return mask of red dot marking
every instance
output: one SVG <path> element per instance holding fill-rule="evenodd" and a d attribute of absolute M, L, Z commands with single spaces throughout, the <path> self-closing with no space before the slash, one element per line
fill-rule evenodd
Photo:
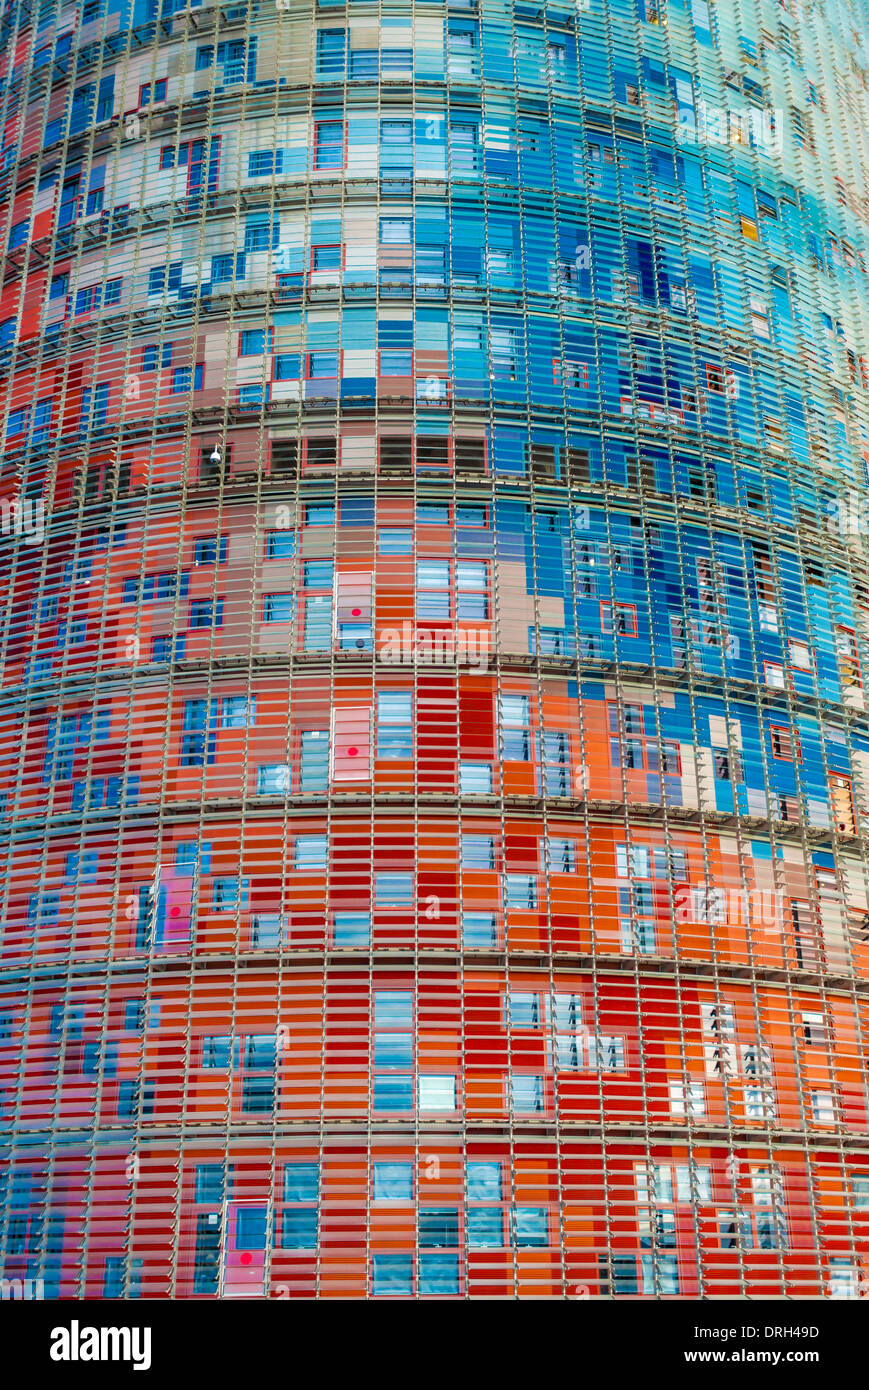
<path fill-rule="evenodd" d="M 246 1266 L 252 1264 L 252 1256 L 250 1252 L 243 1252 L 241 1255 L 241 1263 Z"/>
<path fill-rule="evenodd" d="M 351 610 L 352 616 L 356 617 L 361 616 L 361 609 L 357 608 L 353 608 L 355 609 Z"/>
<path fill-rule="evenodd" d="M 354 746 L 355 747 L 349 747 L 347 751 L 349 756 L 353 757 L 358 755 L 358 748 Z"/>

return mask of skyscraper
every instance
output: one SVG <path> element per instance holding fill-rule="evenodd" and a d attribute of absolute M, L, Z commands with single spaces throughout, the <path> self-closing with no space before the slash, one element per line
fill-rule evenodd
<path fill-rule="evenodd" d="M 865 4 L 690 0 L 262 0 L 220 5 L 160 0 L 5 3 L 0 32 L 4 265 L 0 296 L 2 637 L 0 1048 L 0 1273 L 53 1297 L 857 1296 L 868 1260 L 869 733 L 863 673 L 869 636 L 867 338 L 869 31 Z"/>

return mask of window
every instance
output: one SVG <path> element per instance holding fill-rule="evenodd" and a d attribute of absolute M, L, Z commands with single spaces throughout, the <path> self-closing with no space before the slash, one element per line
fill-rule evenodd
<path fill-rule="evenodd" d="M 416 520 L 418 526 L 448 526 L 450 519 L 449 507 L 444 505 L 419 502 L 416 509 Z"/>
<path fill-rule="evenodd" d="M 343 247 L 339 244 L 311 246 L 311 272 L 331 272 L 340 271 L 343 267 Z"/>
<path fill-rule="evenodd" d="M 293 592 L 265 594 L 263 602 L 263 619 L 264 623 L 291 622 L 293 617 L 294 597 Z"/>
<path fill-rule="evenodd" d="M 237 40 L 218 45 L 216 59 L 222 64 L 224 84 L 229 85 L 246 81 L 251 82 L 255 81 L 256 51 L 256 39 L 251 39 L 248 46 L 244 40 Z M 246 12 L 242 8 L 242 14 Z"/>
<path fill-rule="evenodd" d="M 570 791 L 570 749 L 568 732 L 563 730 L 547 730 L 538 734 L 537 740 L 538 756 L 540 763 L 540 779 L 547 795 L 552 796 L 568 796 Z"/>
<path fill-rule="evenodd" d="M 139 1000 L 126 1000 L 124 1006 L 124 1031 L 137 1032 L 144 1028 L 145 1010 L 143 1002 Z"/>
<path fill-rule="evenodd" d="M 381 217 L 380 222 L 380 241 L 382 245 L 390 245 L 411 246 L 413 237 L 413 219 L 409 217 Z"/>
<path fill-rule="evenodd" d="M 413 752 L 412 692 L 382 691 L 377 693 L 376 716 L 376 757 L 386 759 L 412 759 Z"/>
<path fill-rule="evenodd" d="M 108 381 L 101 381 L 95 386 L 85 386 L 82 391 L 81 412 L 79 419 L 79 430 L 84 434 L 90 430 L 97 431 L 106 429 L 106 420 L 108 412 Z"/>
<path fill-rule="evenodd" d="M 181 290 L 183 262 L 176 262 L 171 264 L 152 267 L 148 273 L 148 295 L 161 295 L 165 293 L 174 293 Z"/>
<path fill-rule="evenodd" d="M 463 869 L 482 870 L 494 870 L 495 864 L 494 837 L 490 835 L 463 834 L 461 838 L 461 864 Z"/>
<path fill-rule="evenodd" d="M 470 1250 L 503 1248 L 507 1243 L 505 1236 L 505 1210 L 503 1203 L 502 1169 L 499 1161 L 467 1161 L 466 1169 L 468 1243 Z"/>
<path fill-rule="evenodd" d="M 181 767 L 202 767 L 215 761 L 217 740 L 216 736 L 218 700 L 193 699 L 185 701 L 183 717 L 183 729 L 179 762 Z"/>
<path fill-rule="evenodd" d="M 505 905 L 507 910 L 534 910 L 537 906 L 537 885 L 536 878 L 529 874 L 508 873 L 504 875 Z"/>
<path fill-rule="evenodd" d="M 28 239 L 30 228 L 29 220 L 26 219 L 13 225 L 10 229 L 8 243 L 8 249 L 11 251 L 25 244 Z"/>
<path fill-rule="evenodd" d="M 250 356 L 263 354 L 267 349 L 267 330 L 263 328 L 244 330 L 240 333 L 239 348 L 239 356 Z"/>
<path fill-rule="evenodd" d="M 235 877 L 218 877 L 213 880 L 212 899 L 213 906 L 216 911 L 234 911 L 238 908 L 246 909 L 248 905 L 248 880 Z"/>
<path fill-rule="evenodd" d="M 448 29 L 448 46 L 449 72 L 451 79 L 469 79 L 476 75 L 477 69 L 476 55 L 477 45 L 477 33 L 473 27 L 451 23 Z"/>
<path fill-rule="evenodd" d="M 827 1030 L 823 1013 L 803 1013 L 802 1018 L 802 1034 L 806 1047 L 827 1047 Z"/>
<path fill-rule="evenodd" d="M 459 1232 L 458 1210 L 454 1208 L 419 1208 L 419 1291 L 421 1295 L 445 1296 L 459 1294 L 458 1260 Z M 448 1249 L 457 1252 L 449 1254 L 443 1252 Z"/>
<path fill-rule="evenodd" d="M 109 1299 L 118 1299 L 123 1296 L 124 1274 L 124 1257 L 114 1257 L 108 1256 L 105 1260 L 102 1296 Z"/>
<path fill-rule="evenodd" d="M 246 254 L 260 252 L 266 252 L 277 247 L 280 239 L 280 226 L 278 217 L 274 216 L 270 221 L 265 213 L 256 213 L 248 216 L 245 226 L 245 233 L 244 250 Z"/>
<path fill-rule="evenodd" d="M 178 874 L 185 877 L 194 877 L 200 870 L 205 873 L 210 872 L 210 853 L 211 847 L 209 843 L 200 844 L 195 841 L 186 841 L 176 844 L 175 867 Z"/>
<path fill-rule="evenodd" d="M 499 698 L 499 706 L 501 737 L 501 756 L 506 761 L 528 761 L 530 757 L 530 720 L 529 697 L 524 695 L 502 694 Z"/>
<path fill-rule="evenodd" d="M 287 530 L 267 532 L 266 539 L 265 558 L 271 560 L 275 559 L 282 560 L 291 559 L 295 552 L 295 534 Z"/>
<path fill-rule="evenodd" d="M 265 764 L 257 767 L 257 795 L 285 795 L 289 788 L 290 770 L 288 764 Z"/>
<path fill-rule="evenodd" d="M 861 1283 L 859 1269 L 848 1260 L 839 1258 L 830 1258 L 828 1291 L 831 1298 L 855 1298 L 859 1296 Z"/>
<path fill-rule="evenodd" d="M 381 120 L 380 127 L 380 160 L 381 172 L 394 177 L 403 175 L 408 177 L 412 171 L 413 149 L 413 133 L 411 120 Z"/>
<path fill-rule="evenodd" d="M 518 377 L 518 362 L 516 338 L 516 330 L 509 328 L 498 328 L 493 326 L 490 332 L 490 355 L 492 379 L 497 382 L 509 382 L 516 381 Z"/>
<path fill-rule="evenodd" d="M 313 589 L 317 590 L 322 589 L 332 590 L 334 582 L 334 567 L 332 561 L 305 561 L 303 569 L 303 585 L 305 590 Z"/>
<path fill-rule="evenodd" d="M 335 947 L 368 947 L 370 943 L 371 929 L 371 922 L 369 914 L 350 912 L 336 912 L 333 916 L 333 943 Z"/>
<path fill-rule="evenodd" d="M 29 413 L 28 407 L 24 407 L 19 409 L 11 411 L 7 419 L 6 438 L 10 439 L 24 432 L 27 424 Z"/>
<path fill-rule="evenodd" d="M 176 367 L 173 372 L 171 390 L 172 394 L 183 394 L 193 390 L 201 390 L 203 383 L 203 364 L 196 364 L 194 368 L 186 367 Z"/>
<path fill-rule="evenodd" d="M 727 750 L 712 748 L 714 775 L 717 780 L 741 782 L 743 779 L 741 761 L 738 755 Z"/>
<path fill-rule="evenodd" d="M 845 687 L 860 690 L 862 689 L 862 681 L 856 636 L 853 630 L 839 625 L 834 631 L 835 645 L 842 675 L 842 682 Z"/>
<path fill-rule="evenodd" d="M 223 626 L 223 599 L 213 600 L 196 600 L 191 602 L 190 609 L 190 629 L 203 629 L 218 628 Z"/>
<path fill-rule="evenodd" d="M 235 1249 L 241 1251 L 258 1251 L 265 1250 L 267 1230 L 267 1210 L 263 1207 L 244 1207 L 237 1210 L 236 1221 Z"/>
<path fill-rule="evenodd" d="M 318 29 L 316 37 L 316 78 L 337 81 L 342 79 L 345 73 L 346 61 L 347 37 L 345 29 Z"/>
<path fill-rule="evenodd" d="M 413 357 L 411 351 L 387 350 L 380 350 L 379 355 L 379 375 L 384 376 L 398 376 L 402 377 L 411 376 L 413 369 Z"/>
<path fill-rule="evenodd" d="M 856 1210 L 869 1210 L 869 1175 L 860 1175 L 854 1174 L 851 1180 L 851 1184 L 853 1199 L 853 1205 Z"/>
<path fill-rule="evenodd" d="M 581 1019 L 581 1000 L 578 994 L 557 994 L 555 997 L 553 1023 L 555 1046 L 555 1055 L 559 1069 L 576 1070 L 584 1064 Z"/>
<path fill-rule="evenodd" d="M 493 774 L 491 765 L 483 763 L 460 762 L 459 767 L 459 790 L 461 795 L 491 795 L 493 788 Z"/>
<path fill-rule="evenodd" d="M 607 601 L 601 603 L 601 629 L 603 633 L 614 633 L 619 636 L 637 637 L 638 633 L 636 606 L 628 604 L 614 604 Z"/>
<path fill-rule="evenodd" d="M 515 1029 L 536 1029 L 540 1027 L 543 1015 L 540 993 L 528 992 L 510 991 L 507 996 L 507 1019 L 511 1027 Z"/>
<path fill-rule="evenodd" d="M 372 1257 L 372 1295 L 377 1296 L 410 1296 L 413 1291 L 412 1283 L 413 1259 L 411 1253 L 375 1253 Z"/>
<path fill-rule="evenodd" d="M 380 56 L 379 49 L 371 49 L 353 48 L 350 53 L 350 78 L 354 80 L 362 79 L 376 81 Z"/>
<path fill-rule="evenodd" d="M 269 384 L 259 384 L 249 384 L 240 386 L 238 392 L 238 404 L 241 409 L 257 410 L 270 400 L 270 391 Z"/>
<path fill-rule="evenodd" d="M 336 379 L 339 375 L 339 353 L 331 351 L 316 351 L 306 354 L 305 360 L 306 370 L 305 374 L 307 379 Z"/>
<path fill-rule="evenodd" d="M 410 1112 L 413 1108 L 413 995 L 407 991 L 380 991 L 374 992 L 373 1072 L 373 1108 L 375 1112 Z"/>
<path fill-rule="evenodd" d="M 329 730 L 306 731 L 301 734 L 300 765 L 300 788 L 301 792 L 325 791 L 328 787 L 329 761 Z"/>
<path fill-rule="evenodd" d="M 267 177 L 281 174 L 283 170 L 283 150 L 264 150 L 262 151 L 253 151 L 248 154 L 248 178 Z"/>
<path fill-rule="evenodd" d="M 98 858 L 98 851 L 83 851 L 70 853 L 66 857 L 65 878 L 69 881 L 84 883 L 93 883 L 97 881 Z"/>
<path fill-rule="evenodd" d="M 490 248 L 487 252 L 487 267 L 489 279 L 511 279 L 513 274 L 513 253 L 511 249 L 503 248 Z"/>
<path fill-rule="evenodd" d="M 396 555 L 412 555 L 413 543 L 413 534 L 411 530 L 400 528 L 390 528 L 386 527 L 380 529 L 378 535 L 378 554 L 391 556 Z"/>
<path fill-rule="evenodd" d="M 165 369 L 171 365 L 173 353 L 173 342 L 164 342 L 161 347 L 155 344 L 150 344 L 143 347 L 142 352 L 142 373 L 148 373 L 153 372 L 161 368 Z"/>
<path fill-rule="evenodd" d="M 314 872 L 318 873 L 326 870 L 328 857 L 328 837 L 324 834 L 307 834 L 296 836 L 294 842 L 294 869 L 306 872 Z"/>
<path fill-rule="evenodd" d="M 202 1054 L 202 1066 L 206 1069 L 228 1070 L 231 1065 L 236 1066 L 239 1053 L 239 1046 L 230 1035 L 211 1035 L 203 1037 Z"/>
<path fill-rule="evenodd" d="M 562 384 L 569 390 L 587 390 L 589 386 L 589 369 L 587 363 L 566 359 L 562 363 L 561 359 L 553 359 L 553 384 Z"/>
<path fill-rule="evenodd" d="M 494 949 L 497 945 L 497 931 L 495 914 L 491 913 L 467 911 L 463 913 L 462 921 L 463 925 L 463 943 L 466 949 Z"/>
<path fill-rule="evenodd" d="M 280 1221 L 280 1248 L 285 1249 L 315 1249 L 317 1245 L 319 1190 L 319 1165 L 314 1162 L 290 1162 L 285 1164 L 283 1174 L 283 1202 Z"/>
<path fill-rule="evenodd" d="M 152 660 L 156 662 L 167 662 L 173 660 L 184 660 L 186 645 L 186 638 L 184 634 L 177 634 L 173 636 L 154 636 L 152 640 Z"/>
<path fill-rule="evenodd" d="M 49 437 L 53 403 L 51 397 L 36 402 L 34 413 L 31 439 L 34 444 L 46 442 Z"/>
<path fill-rule="evenodd" d="M 324 570 L 322 581 L 323 593 L 315 594 L 307 586 L 304 593 L 304 634 L 303 643 L 305 651 L 317 651 L 328 650 L 331 645 L 333 628 L 333 609 L 331 565 L 328 566 L 330 572 L 327 583 Z M 305 580 L 311 576 L 306 565 Z"/>
<path fill-rule="evenodd" d="M 451 171 L 455 176 L 464 176 L 475 173 L 478 165 L 479 131 L 477 123 L 452 121 L 449 130 L 449 151 Z"/>
<path fill-rule="evenodd" d="M 199 566 L 221 564 L 226 562 L 228 537 L 224 535 L 219 537 L 205 537 L 197 539 L 194 543 L 194 565 Z"/>
<path fill-rule="evenodd" d="M 80 288 L 76 292 L 72 314 L 76 317 L 99 309 L 102 296 L 102 285 L 94 285 Z"/>
<path fill-rule="evenodd" d="M 378 872 L 374 874 L 375 892 L 375 902 L 378 909 L 394 907 L 408 907 L 413 905 L 413 877 L 412 873 L 390 872 Z"/>
<path fill-rule="evenodd" d="M 272 1111 L 274 1105 L 275 1087 L 276 1038 L 274 1033 L 248 1035 L 245 1039 L 243 1052 L 244 1070 L 242 1089 L 242 1109 L 244 1113 L 267 1113 Z"/>
<path fill-rule="evenodd" d="M 536 1208 L 517 1206 L 514 1210 L 514 1240 L 517 1248 L 533 1248 L 549 1246 L 548 1215 L 546 1208 Z"/>
<path fill-rule="evenodd" d="M 777 689 L 784 689 L 786 684 L 784 670 L 780 664 L 764 661 L 764 676 L 765 684 L 769 687 Z"/>
<path fill-rule="evenodd" d="M 670 1081 L 669 1089 L 671 1113 L 674 1117 L 689 1116 L 693 1118 L 702 1118 L 705 1114 L 705 1090 L 703 1082 L 693 1082 L 685 1083 L 677 1081 Z"/>
<path fill-rule="evenodd" d="M 344 124 L 340 121 L 319 121 L 314 123 L 314 140 L 313 144 L 314 158 L 313 166 L 315 170 L 343 169 L 345 152 L 344 141 Z"/>
<path fill-rule="evenodd" d="M 245 252 L 239 252 L 234 256 L 230 254 L 213 255 L 211 262 L 211 280 L 214 285 L 232 282 L 234 274 L 236 279 L 242 280 L 245 275 Z"/>
<path fill-rule="evenodd" d="M 319 1195 L 319 1166 L 313 1162 L 292 1162 L 286 1164 L 284 1170 L 283 1197 L 284 1203 L 299 1202 L 317 1202 Z"/>
<path fill-rule="evenodd" d="M 165 101 L 167 96 L 167 78 L 161 78 L 152 83 L 141 85 L 139 93 L 139 108 Z"/>
<path fill-rule="evenodd" d="M 451 614 L 450 581 L 450 568 L 449 561 L 419 560 L 416 567 L 417 585 L 417 616 L 419 620 L 449 621 Z"/>
<path fill-rule="evenodd" d="M 458 560 L 456 564 L 456 615 L 460 621 L 486 621 L 489 616 L 488 581 L 488 567 L 485 561 L 468 561 Z"/>
<path fill-rule="evenodd" d="M 542 1113 L 544 1109 L 544 1083 L 542 1075 L 520 1075 L 512 1074 L 510 1081 L 510 1092 L 513 1111 L 517 1114 L 527 1114 Z"/>
<path fill-rule="evenodd" d="M 552 873 L 576 873 L 576 846 L 575 841 L 569 839 L 549 837 L 541 841 L 543 868 L 548 870 Z"/>
<path fill-rule="evenodd" d="M 456 1079 L 454 1075 L 441 1075 L 421 1074 L 418 1081 L 419 1107 L 421 1113 L 455 1111 L 456 1107 Z"/>
<path fill-rule="evenodd" d="M 751 297 L 750 302 L 750 316 L 751 326 L 755 336 L 766 340 L 770 339 L 769 317 L 768 308 L 762 299 Z"/>
<path fill-rule="evenodd" d="M 812 671 L 812 657 L 810 649 L 806 644 L 799 642 L 791 641 L 790 646 L 790 662 L 797 669 L 803 671 Z"/>
<path fill-rule="evenodd" d="M 411 1203 L 413 1199 L 413 1180 L 414 1164 L 406 1162 L 375 1161 L 372 1166 L 373 1185 L 372 1194 L 375 1202 L 390 1201 Z"/>

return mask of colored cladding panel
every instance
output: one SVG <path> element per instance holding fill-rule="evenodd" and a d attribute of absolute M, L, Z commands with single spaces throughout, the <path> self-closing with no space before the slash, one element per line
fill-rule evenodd
<path fill-rule="evenodd" d="M 10 4 L 0 20 L 0 184 L 6 256 L 0 307 L 2 686 L 0 690 L 0 1267 L 4 1280 L 42 1280 L 45 1297 L 851 1297 L 865 1287 L 869 1250 L 866 981 L 869 976 L 869 732 L 863 674 L 869 638 L 865 134 L 869 33 L 862 5 L 687 7 L 675 0 L 393 5 L 387 18 L 357 4 L 190 5 L 90 0 L 57 16 Z"/>

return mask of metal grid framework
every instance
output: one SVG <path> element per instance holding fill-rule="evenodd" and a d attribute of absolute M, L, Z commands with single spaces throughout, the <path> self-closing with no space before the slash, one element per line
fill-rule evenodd
<path fill-rule="evenodd" d="M 0 1079 L 0 1270 L 46 1296 L 856 1296 L 866 1267 L 869 738 L 863 676 L 869 630 L 867 372 L 867 16 L 864 4 L 758 0 L 494 0 L 198 5 L 51 0 L 2 8 L 2 556 Z"/>

